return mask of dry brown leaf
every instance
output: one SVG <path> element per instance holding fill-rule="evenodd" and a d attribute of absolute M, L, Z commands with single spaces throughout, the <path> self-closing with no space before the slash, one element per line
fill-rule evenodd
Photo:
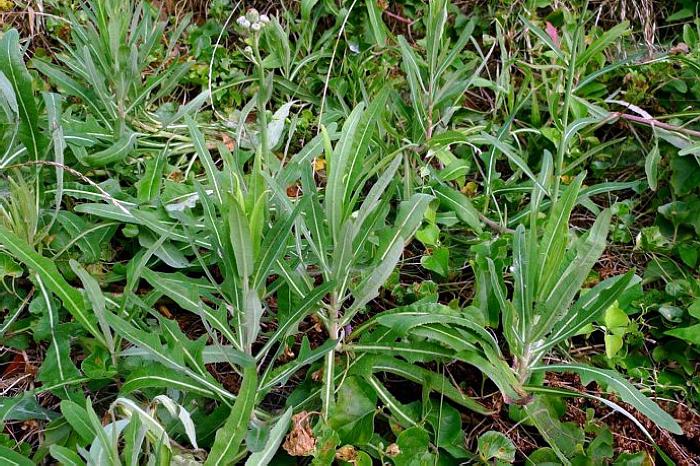
<path fill-rule="evenodd" d="M 312 431 L 310 423 L 310 414 L 306 411 L 302 411 L 292 417 L 292 429 L 288 434 L 282 448 L 291 456 L 310 456 L 316 450 L 316 439 Z"/>

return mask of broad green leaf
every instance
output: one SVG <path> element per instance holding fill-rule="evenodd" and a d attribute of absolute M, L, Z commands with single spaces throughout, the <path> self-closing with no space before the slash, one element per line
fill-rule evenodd
<path fill-rule="evenodd" d="M 651 420 L 658 426 L 676 435 L 682 435 L 683 431 L 673 417 L 663 410 L 655 403 L 645 396 L 617 372 L 613 370 L 594 368 L 596 367 L 574 364 L 551 364 L 534 368 L 535 371 L 574 372 L 580 376 L 584 385 L 586 385 L 592 381 L 605 385 L 610 389 L 616 392 L 624 402 L 628 403 L 634 407 Z"/>
<path fill-rule="evenodd" d="M 422 427 L 418 426 L 403 430 L 397 437 L 396 442 L 399 448 L 400 453 L 393 458 L 394 466 L 433 465 L 437 463 L 437 458 L 430 451 L 430 438 L 427 430 Z"/>
<path fill-rule="evenodd" d="M 494 459 L 510 463 L 514 463 L 515 459 L 516 448 L 508 437 L 502 433 L 497 431 L 488 431 L 478 437 L 478 449 L 480 457 L 484 462 Z"/>
<path fill-rule="evenodd" d="M 244 370 L 243 377 L 243 381 L 239 393 L 233 406 L 230 414 L 224 425 L 216 433 L 215 440 L 210 453 L 205 463 L 205 466 L 224 466 L 232 463 L 238 452 L 248 429 L 248 424 L 250 420 L 255 404 L 258 386 L 257 385 L 257 375 L 255 367 Z"/>
<path fill-rule="evenodd" d="M 340 436 L 343 443 L 362 444 L 370 440 L 373 434 L 372 421 L 367 426 L 366 417 L 373 421 L 377 402 L 377 396 L 362 378 L 350 376 L 344 380 L 343 384 L 338 387 L 336 403 L 327 422 Z"/>

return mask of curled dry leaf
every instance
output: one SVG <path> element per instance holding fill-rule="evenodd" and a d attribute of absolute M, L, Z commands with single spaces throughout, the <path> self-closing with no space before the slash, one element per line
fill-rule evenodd
<path fill-rule="evenodd" d="M 392 458 L 398 456 L 401 452 L 400 448 L 399 447 L 396 443 L 392 443 L 387 446 L 385 453 L 388 457 Z"/>
<path fill-rule="evenodd" d="M 351 463 L 357 461 L 358 453 L 352 445 L 346 445 L 336 450 L 335 458 L 339 460 Z"/>
<path fill-rule="evenodd" d="M 283 446 L 284 450 L 291 456 L 309 456 L 315 451 L 316 445 L 316 439 L 313 434 L 310 423 L 310 413 L 303 411 L 292 417 L 292 428 L 287 436 Z"/>
<path fill-rule="evenodd" d="M 670 50 L 670 54 L 675 55 L 684 54 L 688 54 L 690 51 L 688 45 L 682 42 L 681 42 L 671 48 Z"/>

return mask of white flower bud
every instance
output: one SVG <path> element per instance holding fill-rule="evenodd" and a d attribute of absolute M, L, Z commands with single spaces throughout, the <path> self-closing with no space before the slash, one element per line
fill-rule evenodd
<path fill-rule="evenodd" d="M 246 21 L 247 23 L 247 19 L 243 16 L 241 16 L 237 18 L 237 24 L 243 26 Z"/>
<path fill-rule="evenodd" d="M 243 51 L 245 55 L 249 55 L 249 56 L 253 54 L 253 50 L 251 46 L 246 46 Z"/>
<path fill-rule="evenodd" d="M 246 13 L 245 18 L 251 23 L 257 23 L 260 18 L 259 12 L 256 9 L 252 8 Z"/>
<path fill-rule="evenodd" d="M 262 26 L 262 25 L 260 22 L 256 22 L 251 25 L 251 29 L 256 32 L 261 30 Z"/>
<path fill-rule="evenodd" d="M 270 19 L 268 15 L 264 14 L 261 14 L 263 15 L 260 15 L 260 22 L 264 23 L 265 24 L 270 22 Z"/>

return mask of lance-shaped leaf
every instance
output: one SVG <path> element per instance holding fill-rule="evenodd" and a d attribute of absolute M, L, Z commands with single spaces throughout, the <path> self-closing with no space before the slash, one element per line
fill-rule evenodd
<path fill-rule="evenodd" d="M 299 356 L 294 360 L 276 368 L 266 376 L 264 382 L 261 382 L 260 391 L 262 392 L 279 385 L 283 384 L 294 374 L 300 369 L 320 359 L 325 355 L 330 354 L 337 344 L 336 340 L 328 340 L 315 349 L 311 349 L 307 338 L 304 337 L 299 352 Z"/>
<path fill-rule="evenodd" d="M 0 245 L 7 249 L 10 253 L 38 275 L 49 290 L 61 299 L 64 306 L 80 324 L 106 347 L 107 345 L 91 314 L 87 312 L 83 299 L 79 292 L 64 279 L 52 261 L 38 254 L 24 241 L 4 227 L 0 225 Z"/>
<path fill-rule="evenodd" d="M 63 398 L 67 398 L 70 396 L 66 386 L 61 384 L 69 380 L 80 376 L 80 372 L 74 364 L 70 357 L 70 341 L 69 337 L 63 329 L 59 327 L 60 322 L 58 315 L 58 311 L 54 305 L 55 301 L 51 299 L 50 294 L 43 282 L 41 277 L 37 275 L 36 280 L 41 293 L 41 302 L 48 317 L 51 343 L 47 351 L 39 372 L 37 379 L 47 384 L 57 382 L 62 385 L 62 390 L 56 391 L 56 394 Z"/>
<path fill-rule="evenodd" d="M 418 193 L 412 196 L 407 200 L 400 203 L 394 227 L 389 232 L 385 232 L 380 242 L 379 261 L 383 260 L 390 252 L 396 242 L 402 243 L 406 240 L 410 240 L 420 225 L 428 205 L 433 199 L 432 195 Z"/>
<path fill-rule="evenodd" d="M 243 279 L 250 277 L 253 271 L 253 244 L 251 240 L 251 232 L 247 217 L 236 200 L 231 199 L 228 206 L 228 213 L 229 235 L 236 261 L 236 265 L 239 276 Z"/>
<path fill-rule="evenodd" d="M 76 152 L 76 156 L 82 164 L 92 168 L 103 167 L 114 164 L 123 160 L 136 148 L 138 133 L 126 131 L 117 138 L 112 145 L 100 151 L 85 155 L 78 155 Z"/>
<path fill-rule="evenodd" d="M 309 201 L 309 197 L 304 197 L 297 205 L 292 213 L 283 219 L 276 219 L 270 231 L 266 234 L 260 249 L 260 256 L 257 260 L 252 288 L 256 289 L 262 286 L 267 278 L 273 265 L 277 261 L 284 250 L 290 237 L 292 237 L 291 230 L 299 213 L 305 209 L 306 205 Z"/>
<path fill-rule="evenodd" d="M 247 431 L 249 422 L 254 408 L 258 388 L 257 383 L 257 374 L 255 368 L 247 368 L 243 374 L 243 381 L 239 392 L 230 414 L 224 425 L 216 433 L 215 440 L 210 453 L 205 463 L 205 466 L 222 466 L 232 464 L 240 448 Z"/>
<path fill-rule="evenodd" d="M 534 281 L 538 291 L 537 300 L 541 301 L 544 295 L 552 289 L 546 285 L 556 278 L 556 275 L 568 244 L 568 223 L 572 209 L 575 205 L 578 194 L 585 175 L 581 174 L 571 183 L 562 197 L 555 205 L 550 214 L 544 229 L 542 239 L 539 246 L 539 255 L 538 262 L 535 266 L 538 271 L 538 279 Z"/>
<path fill-rule="evenodd" d="M 561 320 L 569 308 L 574 298 L 579 292 L 587 276 L 605 248 L 611 213 L 607 208 L 596 220 L 587 237 L 580 241 L 575 254 L 568 263 L 557 264 L 557 272 L 551 276 L 556 277 L 556 281 L 549 287 L 551 291 L 542 297 L 537 307 L 539 318 L 538 322 L 534 324 L 530 336 L 531 342 L 537 341 L 549 332 L 556 323 Z"/>
<path fill-rule="evenodd" d="M 185 365 L 183 358 L 181 353 L 173 351 L 172 348 L 167 348 L 161 343 L 160 338 L 157 334 L 140 330 L 133 326 L 123 319 L 111 313 L 107 313 L 106 316 L 110 325 L 114 330 L 132 343 L 149 352 L 152 357 L 162 364 L 172 369 L 175 369 L 188 376 L 203 387 L 217 394 L 221 399 L 226 400 L 234 399 L 236 397 L 225 390 L 216 382 L 210 377 L 204 377 L 194 371 Z"/>
<path fill-rule="evenodd" d="M 634 271 L 630 270 L 626 274 L 608 278 L 581 296 L 577 301 L 553 328 L 544 345 L 545 346 L 537 351 L 542 354 L 550 348 L 581 331 L 584 327 L 595 320 L 619 298 L 635 277 Z"/>
<path fill-rule="evenodd" d="M 192 138 L 196 153 L 204 167 L 208 182 L 214 193 L 214 197 L 220 206 L 223 204 L 223 190 L 220 185 L 219 176 L 219 171 L 216 167 L 209 151 L 206 145 L 203 135 L 197 126 L 195 121 L 187 114 L 185 120 Z"/>
<path fill-rule="evenodd" d="M 601 369 L 590 366 L 575 364 L 552 364 L 536 367 L 533 371 L 574 372 L 580 376 L 585 386 L 592 381 L 605 385 L 618 394 L 623 401 L 630 404 L 650 419 L 658 426 L 676 435 L 682 435 L 683 431 L 673 417 L 663 410 L 655 403 L 644 395 L 635 387 L 614 370 Z"/>
<path fill-rule="evenodd" d="M 266 466 L 273 458 L 277 452 L 287 432 L 293 412 L 292 408 L 288 408 L 277 421 L 270 431 L 268 438 L 263 449 L 252 454 L 247 460 L 245 464 L 247 466 Z"/>
<path fill-rule="evenodd" d="M 469 198 L 463 194 L 447 186 L 438 185 L 433 188 L 437 198 L 439 199 L 442 207 L 449 210 L 454 211 L 458 218 L 478 234 L 482 232 L 482 228 L 478 210 L 473 205 Z"/>
<path fill-rule="evenodd" d="M 0 445 L 0 457 L 7 462 L 6 464 L 14 466 L 34 466 L 36 463 L 22 455 L 11 449 L 7 447 Z"/>
<path fill-rule="evenodd" d="M 76 261 L 71 259 L 69 263 L 72 269 L 81 281 L 89 300 L 92 305 L 92 309 L 97 318 L 100 327 L 103 333 L 105 342 L 110 353 L 114 353 L 114 341 L 108 324 L 105 317 L 106 309 L 106 305 L 105 298 L 96 279 L 90 275 L 84 267 Z"/>
<path fill-rule="evenodd" d="M 137 370 L 130 373 L 126 381 L 121 387 L 121 392 L 125 394 L 149 388 L 176 389 L 184 392 L 196 394 L 213 399 L 219 398 L 213 391 L 177 370 L 162 366 L 156 363 L 152 363 L 145 367 Z M 139 353 L 131 352 L 125 355 L 132 356 L 140 355 L 150 356 L 149 351 L 143 351 Z"/>
<path fill-rule="evenodd" d="M 78 454 L 74 451 L 65 447 L 56 444 L 50 445 L 49 451 L 52 457 L 63 465 L 66 466 L 84 466 L 85 464 Z"/>
<path fill-rule="evenodd" d="M 278 327 L 265 344 L 256 357 L 259 362 L 267 353 L 272 346 L 280 342 L 293 331 L 301 320 L 309 314 L 317 310 L 319 302 L 333 289 L 335 282 L 326 282 L 306 294 L 301 302 L 296 305 L 293 312 L 284 319 L 278 322 Z"/>
<path fill-rule="evenodd" d="M 405 379 L 421 385 L 426 389 L 437 392 L 458 404 L 478 413 L 487 415 L 492 413 L 487 408 L 472 398 L 467 396 L 446 377 L 438 373 L 406 362 L 390 356 L 379 355 L 365 357 L 360 363 L 364 368 L 357 367 L 358 373 L 365 373 L 365 367 L 370 373 L 381 372 L 385 372 L 400 376 Z"/>
<path fill-rule="evenodd" d="M 43 155 L 47 145 L 46 138 L 40 131 L 38 125 L 38 113 L 32 87 L 32 80 L 22 58 L 22 51 L 19 41 L 19 35 L 16 29 L 9 29 L 0 40 L 0 70 L 10 83 L 14 91 L 20 120 L 19 133 L 20 141 L 24 144 L 31 159 L 36 160 L 43 159 Z"/>

